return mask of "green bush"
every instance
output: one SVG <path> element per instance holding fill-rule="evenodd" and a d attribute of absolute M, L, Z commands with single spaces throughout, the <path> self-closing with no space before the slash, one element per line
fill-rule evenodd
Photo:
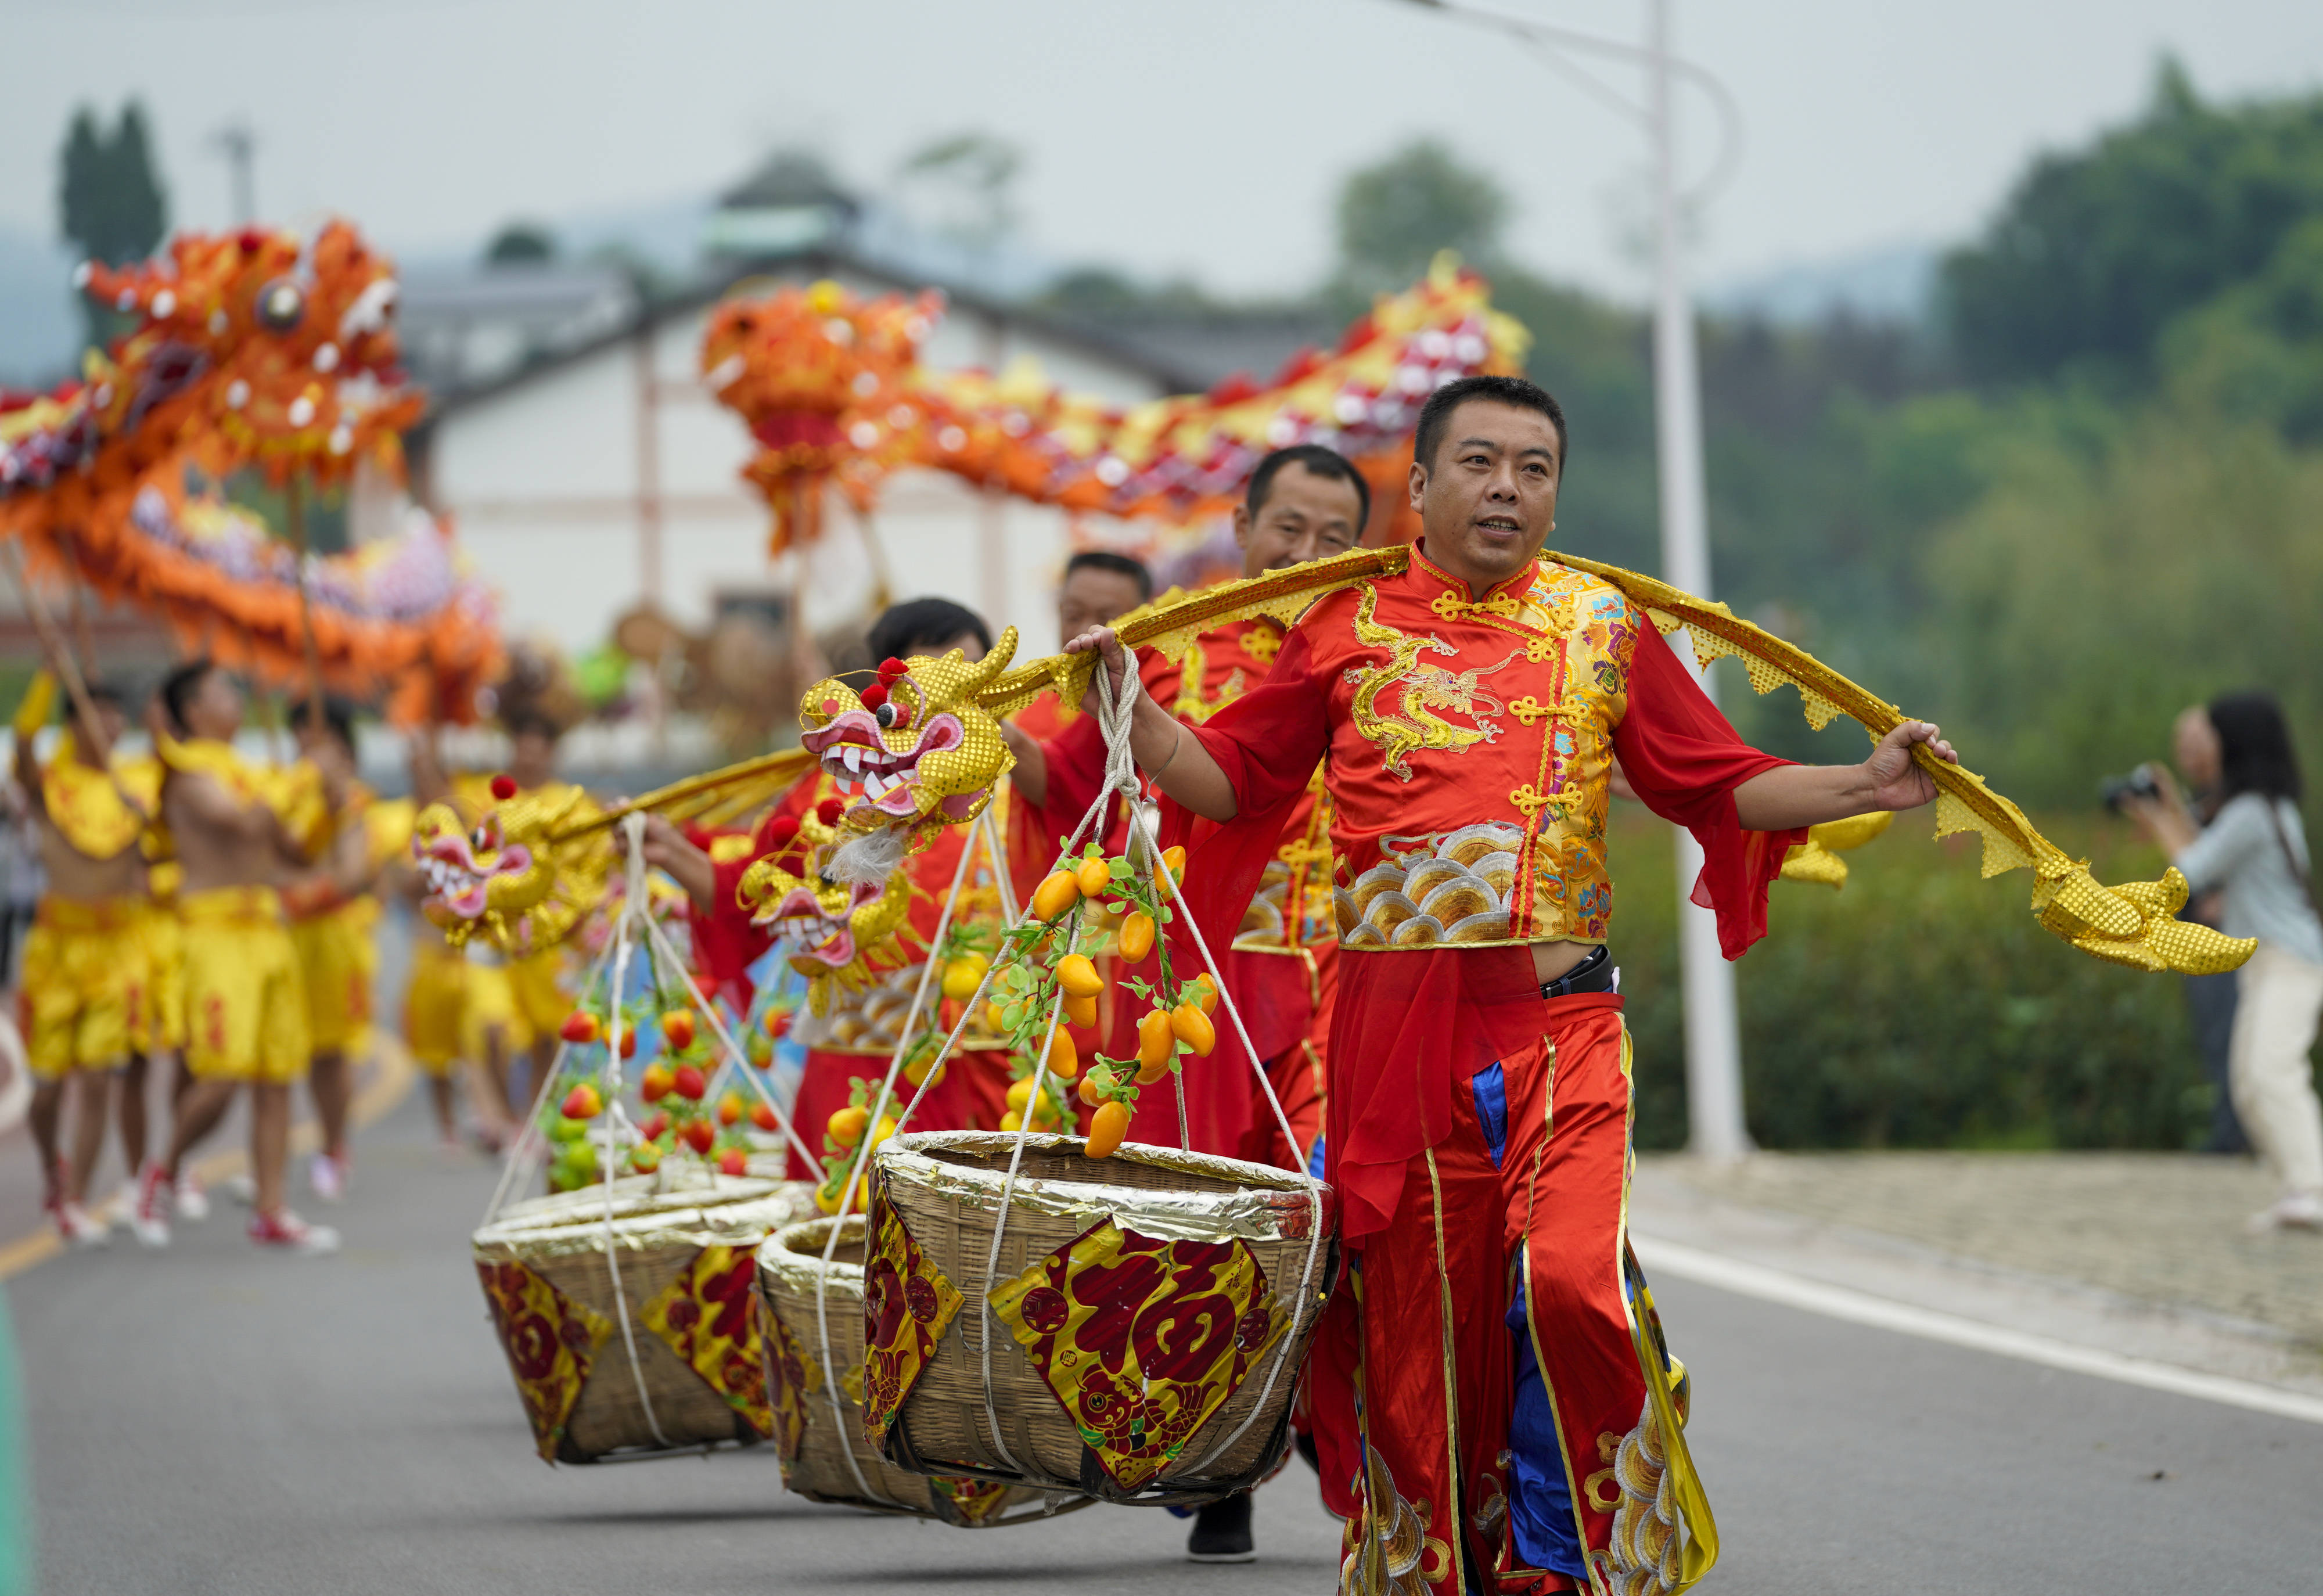
<path fill-rule="evenodd" d="M 1743 1032 L 1747 1119 L 1752 1137 L 1765 1148 L 1983 1147 L 2181 1149 L 2200 1143 L 2211 1102 L 2189 1032 L 2180 980 L 2104 964 L 2058 941 L 2030 914 L 2028 872 L 1980 880 L 1975 838 L 1932 841 L 1933 810 L 1901 816 L 1887 834 L 1850 857 L 1851 877 L 1842 890 L 1779 881 L 1773 889 L 1768 935 L 1735 968 Z M 1621 805 L 1612 829 L 1617 909 L 1613 937 L 1635 1048 L 1638 1146 L 1649 1150 L 1683 1147 L 1686 1129 L 1671 829 L 1630 805 Z M 2038 822 L 2061 848 L 2096 855 L 2100 880 L 2152 879 L 2162 861 L 2117 822 L 2070 814 Z"/>

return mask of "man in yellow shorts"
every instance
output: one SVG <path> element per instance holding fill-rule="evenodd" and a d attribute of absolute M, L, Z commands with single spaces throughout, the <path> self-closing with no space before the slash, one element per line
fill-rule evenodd
<path fill-rule="evenodd" d="M 185 933 L 183 984 L 187 1008 L 187 1063 L 194 1083 L 178 1105 L 167 1154 L 142 1172 L 137 1221 L 166 1239 L 170 1193 L 187 1151 L 217 1124 L 244 1085 L 252 1094 L 252 1171 L 257 1197 L 248 1232 L 259 1244 L 309 1254 L 335 1251 L 337 1234 L 291 1214 L 283 1198 L 293 1084 L 306 1072 L 309 1051 L 303 986 L 278 886 L 301 857 L 269 800 L 266 774 L 244 763 L 231 746 L 245 714 L 244 696 L 232 677 L 206 660 L 181 666 L 164 681 L 152 726 L 165 775 L 161 804 L 184 872 L 178 909 Z"/>
<path fill-rule="evenodd" d="M 328 700 L 320 705 L 300 704 L 291 713 L 303 759 L 317 775 L 316 800 L 301 816 L 298 841 L 311 868 L 282 892 L 303 987 L 309 1042 L 308 1087 L 321 1130 L 322 1145 L 309 1163 L 309 1188 L 325 1203 L 343 1201 L 351 1170 L 347 1125 L 351 1102 L 350 1052 L 363 1038 L 372 1019 L 372 987 L 377 968 L 375 935 L 380 909 L 370 890 L 378 874 L 368 819 L 372 796 L 357 778 L 353 720 L 344 705 Z"/>
<path fill-rule="evenodd" d="M 45 670 L 36 676 L 14 719 L 14 772 L 35 817 L 49 885 L 26 941 L 21 971 L 19 1019 L 35 1085 L 28 1115 L 42 1166 L 45 1210 L 65 1241 L 81 1246 L 103 1244 L 107 1228 L 86 1211 L 87 1188 L 100 1154 L 114 1096 L 132 1054 L 146 978 L 137 928 L 144 871 L 139 844 L 154 796 L 134 793 L 106 758 L 125 724 L 119 698 L 100 683 L 87 683 L 87 714 L 74 713 L 57 750 L 45 766 L 35 766 L 33 742 L 54 704 L 55 681 Z M 67 1087 L 72 1087 L 76 1118 L 69 1157 L 59 1156 Z"/>

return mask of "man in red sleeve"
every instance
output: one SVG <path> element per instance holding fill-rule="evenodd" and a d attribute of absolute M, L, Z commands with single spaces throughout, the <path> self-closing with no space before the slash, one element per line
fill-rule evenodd
<path fill-rule="evenodd" d="M 1310 762 L 1307 793 L 1287 813 L 1272 856 L 1234 924 L 1224 972 L 1291 1131 L 1288 1145 L 1235 1030 L 1224 1026 L 1211 1062 L 1185 1080 L 1188 1141 L 1195 1150 L 1299 1169 L 1322 1130 L 1327 1034 L 1336 938 L 1330 885 L 1329 812 L 1319 766 Z M 1344 457 L 1318 445 L 1303 445 L 1270 453 L 1254 469 L 1234 521 L 1246 579 L 1344 553 L 1358 544 L 1371 508 L 1367 483 Z M 1189 727 L 1203 725 L 1267 678 L 1282 644 L 1284 628 L 1262 617 L 1214 628 L 1174 656 L 1150 651 L 1139 663 L 1145 696 Z M 1033 748 L 1011 738 L 1018 760 L 1011 782 L 1048 833 L 1069 833 L 1102 784 L 1105 748 L 1094 717 L 1080 717 L 1053 739 Z M 1135 1111 L 1129 1139 L 1164 1145 L 1180 1142 L 1176 1096 L 1152 1092 Z M 1134 1056 L 1140 1005 L 1116 1003 L 1104 1050 L 1116 1057 Z M 1190 938 L 1171 936 L 1173 968 L 1201 968 Z M 1125 830 L 1117 816 L 1107 849 L 1117 852 Z"/>
<path fill-rule="evenodd" d="M 1188 903 L 1206 930 L 1237 916 L 1317 759 L 1327 761 L 1341 949 L 1326 1151 L 1350 1262 L 1309 1361 L 1327 1502 L 1348 1518 L 1344 1589 L 1529 1591 L 1680 1589 L 1715 1558 L 1715 1531 L 1680 1429 L 1688 1394 L 1624 1237 L 1631 1070 L 1606 941 L 1611 904 L 1603 827 L 1614 757 L 1643 803 L 1695 834 L 1707 859 L 1694 895 L 1717 912 L 1725 953 L 1737 958 L 1764 931 L 1766 889 L 1810 824 L 1933 799 L 1914 747 L 1951 758 L 1933 725 L 1906 721 L 1858 766 L 1794 766 L 1743 746 L 1648 618 L 1611 584 L 1538 557 L 1553 522 L 1567 441 L 1562 411 L 1545 391 L 1519 379 L 1478 376 L 1437 390 L 1419 421 L 1409 491 L 1424 535 L 1400 568 L 1328 593 L 1293 627 L 1266 682 L 1201 728 L 1141 702 L 1132 730 L 1135 755 L 1173 803 L 1221 825 L 1188 861 Z M 1128 669 L 1120 644 L 1101 628 L 1069 646 Z"/>

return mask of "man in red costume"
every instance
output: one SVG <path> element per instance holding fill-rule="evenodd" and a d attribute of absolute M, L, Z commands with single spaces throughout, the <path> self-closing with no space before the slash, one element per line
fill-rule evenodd
<path fill-rule="evenodd" d="M 1194 1150 L 1296 1169 L 1305 1167 L 1324 1124 L 1327 1038 L 1337 952 L 1331 885 L 1330 809 L 1318 761 L 1309 757 L 1299 771 L 1306 784 L 1281 819 L 1259 879 L 1245 887 L 1233 919 L 1203 927 L 1275 1098 L 1290 1128 L 1288 1142 L 1236 1029 L 1221 1019 L 1214 1054 L 1183 1075 L 1185 1139 Z M 1302 445 L 1269 454 L 1254 469 L 1234 521 L 1246 579 L 1342 554 L 1358 544 L 1370 512 L 1368 484 L 1344 457 L 1317 445 Z M 1150 651 L 1140 663 L 1145 699 L 1181 724 L 1199 728 L 1266 680 L 1284 642 L 1284 628 L 1263 617 L 1207 630 L 1176 656 Z M 1102 785 L 1106 749 L 1095 716 L 1084 714 L 1048 743 L 1030 748 L 1012 738 L 1018 762 L 1011 781 L 1030 803 L 1044 839 L 1070 833 Z M 1210 1504 L 1199 1514 L 1188 1547 L 1195 1561 L 1243 1561 L 1255 1555 L 1247 1494 Z M 1128 1139 L 1171 1147 L 1180 1141 L 1178 1095 L 1152 1090 L 1135 1109 Z M 1114 1002 L 1104 1051 L 1117 1059 L 1135 1056 L 1142 1004 Z M 1172 931 L 1168 943 L 1174 971 L 1198 969 L 1204 963 L 1191 938 Z M 1126 832 L 1118 814 L 1105 843 L 1117 852 Z"/>
<path fill-rule="evenodd" d="M 1715 1558 L 1715 1530 L 1682 1437 L 1686 1392 L 1624 1236 L 1631 1078 L 1620 1002 L 1605 943 L 1611 905 L 1603 825 L 1613 758 L 1648 806 L 1694 833 L 1707 858 L 1694 896 L 1717 912 L 1723 950 L 1737 958 L 1764 931 L 1767 887 L 1809 824 L 1933 799 L 1916 749 L 1952 758 L 1932 724 L 1905 722 L 1857 766 L 1794 766 L 1742 745 L 1648 617 L 1608 582 L 1541 558 L 1566 460 L 1566 427 L 1554 399 L 1521 379 L 1477 376 L 1440 388 L 1422 411 L 1409 490 L 1424 534 L 1401 567 L 1327 593 L 1293 627 L 1266 682 L 1203 727 L 1139 703 L 1133 749 L 1171 801 L 1220 826 L 1189 859 L 1189 905 L 1206 928 L 1235 923 L 1318 759 L 1326 763 L 1341 950 L 1326 1151 L 1350 1261 L 1309 1361 L 1327 1503 L 1349 1519 L 1342 1586 L 1351 1592 L 1681 1589 Z M 1120 644 L 1102 628 L 1069 646 L 1128 669 Z"/>

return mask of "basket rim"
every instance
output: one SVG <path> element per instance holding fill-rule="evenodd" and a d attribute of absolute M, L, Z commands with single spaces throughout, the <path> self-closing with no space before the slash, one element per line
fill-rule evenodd
<path fill-rule="evenodd" d="M 1319 1202 L 1321 1227 L 1327 1241 L 1336 1226 L 1336 1193 L 1327 1181 L 1277 1167 L 1152 1144 L 1125 1142 L 1112 1158 L 1221 1182 L 1225 1190 L 1165 1190 L 1093 1180 L 1040 1178 L 1019 1171 L 1011 1197 L 1012 1208 L 1075 1220 L 1107 1211 L 1142 1233 L 1193 1240 L 1216 1239 L 1222 1232 L 1253 1240 L 1306 1241 L 1312 1233 L 1315 1205 Z M 1018 1139 L 1018 1132 L 952 1131 L 907 1133 L 891 1137 L 873 1151 L 874 1169 L 881 1179 L 985 1207 L 996 1206 L 1005 1179 L 1005 1169 L 976 1168 L 934 1156 L 953 1150 L 1005 1156 Z M 1028 1152 L 1077 1151 L 1084 1139 L 1056 1132 L 1024 1137 Z M 1095 1175 L 1112 1160 L 1085 1160 Z"/>
<path fill-rule="evenodd" d="M 760 1243 L 755 1258 L 761 1278 L 791 1290 L 813 1291 L 823 1268 L 821 1252 L 831 1226 L 841 1224 L 853 1227 L 858 1241 L 868 1250 L 868 1235 L 864 1215 L 839 1216 L 819 1215 L 779 1227 Z M 860 1296 L 866 1266 L 832 1259 L 826 1277 L 832 1285 Z"/>
<path fill-rule="evenodd" d="M 556 1203 L 558 1208 L 503 1215 L 472 1232 L 471 1248 L 480 1254 L 517 1250 L 562 1252 L 601 1250 L 608 1233 L 622 1245 L 636 1248 L 662 1244 L 707 1244 L 730 1239 L 764 1214 L 777 1213 L 786 1218 L 794 1210 L 793 1182 L 719 1176 L 719 1187 L 653 1196 L 616 1196 L 609 1227 L 604 1193 L 599 1186 L 528 1203 Z"/>

